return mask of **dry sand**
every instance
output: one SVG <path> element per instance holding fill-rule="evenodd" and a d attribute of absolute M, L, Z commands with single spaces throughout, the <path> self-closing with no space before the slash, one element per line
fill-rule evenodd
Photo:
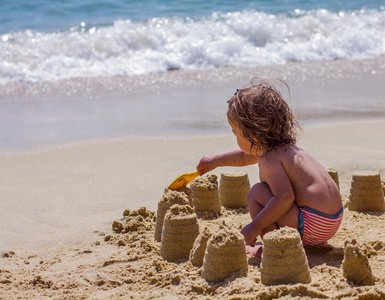
<path fill-rule="evenodd" d="M 250 299 L 294 298 L 385 299 L 385 214 L 380 212 L 372 213 L 345 211 L 341 228 L 327 246 L 305 247 L 312 283 L 267 286 L 261 283 L 260 259 L 248 257 L 248 272 L 246 277 L 236 273 L 222 282 L 212 283 L 201 278 L 201 269 L 185 259 L 169 263 L 160 256 L 160 243 L 154 240 L 156 208 L 166 186 L 180 174 L 193 171 L 202 154 L 229 150 L 237 147 L 233 136 L 218 137 L 131 139 L 79 144 L 41 152 L 0 154 L 0 254 L 0 299 L 39 299 L 43 298 L 74 299 L 102 298 L 115 299 L 148 299 L 152 298 L 175 299 Z M 340 187 L 345 203 L 349 193 L 351 177 L 355 170 L 373 170 L 385 177 L 385 140 L 383 136 L 385 121 L 307 127 L 298 143 L 320 160 L 324 167 L 338 170 Z M 354 239 L 360 247 L 348 252 L 366 256 L 375 284 L 359 286 L 344 277 L 343 266 L 345 241 Z M 204 227 L 216 231 L 223 222 L 239 229 L 250 221 L 246 209 L 222 209 L 218 219 L 197 218 L 202 232 Z M 248 173 L 251 185 L 258 180 L 257 166 L 242 169 Z M 215 171 L 216 175 L 233 169 L 222 168 Z"/>

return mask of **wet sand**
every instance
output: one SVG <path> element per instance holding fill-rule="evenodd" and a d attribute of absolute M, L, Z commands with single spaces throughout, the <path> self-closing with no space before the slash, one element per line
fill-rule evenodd
<path fill-rule="evenodd" d="M 295 62 L 284 65 L 253 68 L 233 67 L 195 71 L 171 71 L 166 73 L 127 77 L 83 78 L 53 82 L 30 83 L 26 82 L 12 83 L 0 87 L 0 151 L 13 151 L 38 150 L 70 143 L 113 138 L 136 137 L 207 136 L 228 134 L 229 129 L 225 115 L 227 107 L 226 101 L 233 95 L 237 88 L 241 88 L 247 85 L 253 77 L 278 78 L 286 81 L 290 89 L 290 96 L 283 88 L 282 91 L 301 122 L 305 125 L 380 119 L 385 119 L 384 89 L 383 84 L 385 77 L 385 57 L 379 57 L 374 59 L 352 60 L 341 60 L 318 62 Z"/>

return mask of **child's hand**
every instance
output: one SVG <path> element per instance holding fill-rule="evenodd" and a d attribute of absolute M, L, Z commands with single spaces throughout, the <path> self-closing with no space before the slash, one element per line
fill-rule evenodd
<path fill-rule="evenodd" d="M 196 167 L 199 172 L 200 175 L 204 175 L 206 173 L 215 169 L 216 167 L 214 163 L 213 164 L 214 158 L 213 160 L 214 156 L 209 154 L 202 157 L 197 167 Z"/>
<path fill-rule="evenodd" d="M 241 234 L 244 236 L 246 244 L 247 244 L 253 247 L 256 241 L 258 236 L 263 232 L 255 227 L 252 223 L 250 223 L 241 230 Z"/>

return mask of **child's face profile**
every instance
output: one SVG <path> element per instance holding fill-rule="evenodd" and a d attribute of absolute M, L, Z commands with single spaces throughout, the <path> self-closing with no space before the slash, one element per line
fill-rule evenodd
<path fill-rule="evenodd" d="M 236 137 L 237 139 L 237 143 L 240 149 L 244 152 L 248 154 L 253 154 L 250 152 L 251 148 L 251 143 L 245 138 L 243 136 L 237 125 L 232 121 L 228 118 L 228 122 L 230 125 L 232 129 L 232 131 Z"/>

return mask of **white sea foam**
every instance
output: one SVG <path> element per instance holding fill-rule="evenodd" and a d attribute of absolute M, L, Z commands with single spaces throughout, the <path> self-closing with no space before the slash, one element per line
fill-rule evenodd
<path fill-rule="evenodd" d="M 334 13 L 326 10 L 304 11 L 296 11 L 291 14 L 272 15 L 260 12 L 250 11 L 223 14 L 216 13 L 207 18 L 193 19 L 169 18 L 154 18 L 145 23 L 133 22 L 129 20 L 117 20 L 112 26 L 86 28 L 87 25 L 64 32 L 45 33 L 28 31 L 0 35 L 0 84 L 18 81 L 49 81 L 69 78 L 123 75 L 127 76 L 163 72 L 173 69 L 199 69 L 228 66 L 260 66 L 278 64 L 284 64 L 289 61 L 313 61 L 349 58 L 367 58 L 385 55 L 385 9 L 380 10 L 366 10 Z"/>

